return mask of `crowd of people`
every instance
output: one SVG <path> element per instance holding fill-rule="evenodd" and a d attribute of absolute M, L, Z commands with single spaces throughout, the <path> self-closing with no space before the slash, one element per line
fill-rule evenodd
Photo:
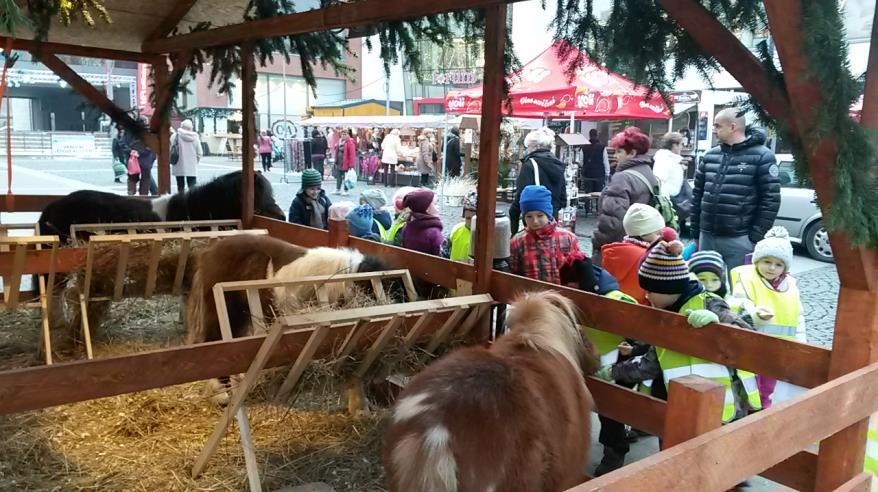
<path fill-rule="evenodd" d="M 555 136 L 546 128 L 535 130 L 525 137 L 526 156 L 522 159 L 514 201 L 509 210 L 508 226 L 495 238 L 503 268 L 515 274 L 684 315 L 692 326 L 700 328 L 718 322 L 805 342 L 805 325 L 796 282 L 790 272 L 794 252 L 785 228 L 771 228 L 779 206 L 780 187 L 774 154 L 764 146 L 763 133 L 746 127 L 740 113 L 731 108 L 718 114 L 713 128 L 720 145 L 708 151 L 695 173 L 694 187 L 688 185 L 680 152 L 683 136 L 675 132 L 665 135 L 653 157 L 651 138 L 636 127 L 628 127 L 609 140 L 618 164 L 612 169 L 606 161 L 606 152 L 594 134 L 585 159 L 592 159 L 601 166 L 590 172 L 595 186 L 602 187 L 591 257 L 580 246 L 578 237 L 558 223 L 558 211 L 567 205 L 565 165 L 550 152 Z M 464 198 L 461 221 L 445 234 L 432 191 L 426 188 L 401 188 L 389 203 L 381 190 L 369 189 L 360 196 L 359 202 L 331 203 L 321 188 L 321 174 L 310 170 L 303 174 L 303 187 L 290 209 L 290 220 L 311 227 L 326 227 L 327 216 L 345 218 L 353 235 L 459 261 L 469 261 L 478 197 L 474 190 Z M 698 374 L 726 385 L 724 420 L 731 421 L 794 396 L 803 390 L 790 384 L 589 328 L 587 334 L 597 347 L 604 363 L 599 377 L 666 399 L 666 382 L 685 374 Z M 601 417 L 604 455 L 594 474 L 601 475 L 623 466 L 633 434 L 623 424 Z M 693 240 L 686 246 L 678 237 L 678 217 L 685 214 L 690 219 Z M 430 158 L 425 136 L 420 159 Z"/>

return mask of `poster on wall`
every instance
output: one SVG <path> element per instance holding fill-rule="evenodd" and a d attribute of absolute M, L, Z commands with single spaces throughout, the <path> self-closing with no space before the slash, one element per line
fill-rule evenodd
<path fill-rule="evenodd" d="M 55 156 L 65 156 L 88 157 L 97 155 L 94 134 L 51 134 L 51 140 L 52 154 Z"/>

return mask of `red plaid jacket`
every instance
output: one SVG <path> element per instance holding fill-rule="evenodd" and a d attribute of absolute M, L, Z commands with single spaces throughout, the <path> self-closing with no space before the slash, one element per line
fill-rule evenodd
<path fill-rule="evenodd" d="M 560 228 L 553 221 L 538 231 L 522 230 L 513 237 L 510 244 L 510 266 L 513 273 L 534 279 L 557 284 L 561 283 L 560 271 L 561 267 L 578 259 L 584 259 L 585 255 L 579 248 L 577 237 L 571 231 Z"/>

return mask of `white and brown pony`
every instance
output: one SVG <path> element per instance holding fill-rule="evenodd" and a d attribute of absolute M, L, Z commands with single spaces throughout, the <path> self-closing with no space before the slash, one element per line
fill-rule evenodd
<path fill-rule="evenodd" d="M 597 370 L 598 360 L 592 345 L 579 332 L 575 306 L 570 300 L 553 291 L 526 294 L 514 304 L 508 319 L 508 331 L 489 348 L 474 347 L 457 350 L 433 363 L 409 382 L 396 403 L 385 438 L 384 464 L 391 491 L 560 491 L 583 482 L 590 444 L 590 415 L 594 403 L 584 381 L 584 376 Z"/>
<path fill-rule="evenodd" d="M 364 255 L 353 249 L 324 247 L 307 249 L 267 236 L 233 236 L 217 242 L 201 252 L 196 262 L 191 291 L 187 304 L 187 317 L 188 343 L 221 340 L 221 334 L 212 290 L 214 285 L 221 282 L 270 279 L 275 280 L 296 280 L 306 277 L 389 270 L 390 266 L 383 259 Z M 274 315 L 289 313 L 309 302 L 314 294 L 314 288 L 281 288 L 260 291 L 263 312 L 269 323 Z M 252 334 L 251 316 L 245 292 L 228 292 L 225 299 L 229 314 L 232 334 L 235 338 Z M 348 294 L 344 284 L 337 283 L 326 286 L 330 303 L 337 303 Z M 403 300 L 404 287 L 399 281 L 387 280 L 384 285 L 391 299 Z"/>

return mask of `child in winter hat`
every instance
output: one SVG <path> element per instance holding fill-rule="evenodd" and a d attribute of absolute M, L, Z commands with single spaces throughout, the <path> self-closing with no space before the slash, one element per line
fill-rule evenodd
<path fill-rule="evenodd" d="M 375 237 L 372 232 L 373 218 L 373 211 L 371 206 L 364 204 L 354 208 L 347 214 L 346 218 L 348 222 L 349 233 L 355 237 L 375 239 Z"/>
<path fill-rule="evenodd" d="M 393 221 L 391 213 L 383 208 L 387 205 L 387 200 L 386 196 L 382 190 L 373 188 L 365 190 L 360 197 L 360 205 L 367 204 L 372 208 L 374 221 L 372 227 L 372 232 L 381 235 L 382 231 L 390 228 Z"/>
<path fill-rule="evenodd" d="M 749 310 L 756 311 L 753 320 L 755 329 L 767 334 L 806 343 L 806 329 L 803 309 L 795 280 L 790 273 L 793 251 L 788 232 L 785 228 L 779 226 L 771 228 L 766 234 L 765 238 L 756 244 L 753 255 L 753 264 L 739 266 L 731 271 L 732 287 L 732 295 L 747 302 Z M 774 402 L 784 401 L 800 394 L 804 389 L 757 374 L 757 383 L 763 407 L 767 408 Z"/>
<path fill-rule="evenodd" d="M 707 291 L 715 293 L 721 297 L 726 298 L 728 291 L 726 279 L 726 265 L 720 253 L 708 250 L 694 253 L 689 260 L 689 269 L 698 279 Z"/>
<path fill-rule="evenodd" d="M 601 266 L 609 273 L 617 279 L 620 285 L 620 290 L 636 299 L 638 303 L 647 304 L 645 294 L 638 281 L 638 270 L 644 256 L 653 242 L 662 237 L 667 241 L 678 239 L 674 230 L 665 227 L 665 223 L 660 213 L 654 208 L 645 204 L 635 203 L 630 206 L 623 218 L 623 225 L 626 235 L 622 241 L 603 245 L 601 249 Z"/>
<path fill-rule="evenodd" d="M 328 211 L 332 204 L 322 188 L 322 177 L 320 173 L 310 168 L 303 171 L 301 188 L 291 204 L 289 211 L 289 222 L 301 225 L 324 229 L 328 227 Z"/>
<path fill-rule="evenodd" d="M 402 230 L 402 247 L 428 254 L 439 256 L 441 244 L 443 240 L 441 220 L 433 203 L 435 196 L 430 189 L 418 189 L 407 194 L 403 200 L 403 207 L 410 210 L 410 215 L 407 222 Z"/>
<path fill-rule="evenodd" d="M 553 219 L 552 194 L 545 186 L 529 185 L 523 189 L 520 198 L 520 206 L 526 226 L 524 230 L 518 232 L 510 241 L 510 269 L 514 273 L 543 281 L 557 284 L 561 284 L 561 268 L 575 261 L 585 259 L 585 255 L 579 248 L 578 240 L 573 233 L 560 227 Z"/>
<path fill-rule="evenodd" d="M 685 315 L 690 325 L 697 328 L 720 322 L 750 329 L 749 325 L 736 314 L 721 297 L 706 291 L 700 283 L 689 276 L 689 269 L 682 255 L 684 245 L 678 240 L 668 241 L 663 239 L 658 241 L 649 251 L 639 270 L 639 280 L 650 304 L 657 308 Z M 734 368 L 727 368 L 714 376 L 705 373 L 705 377 L 714 378 L 726 386 L 726 403 L 722 417 L 727 421 L 744 417 L 757 408 L 755 391 L 751 398 L 742 380 L 746 374 Z M 700 359 L 656 346 L 656 353 L 667 385 L 669 379 L 681 369 L 681 362 L 692 371 L 700 370 L 710 364 Z M 738 374 L 736 378 L 730 378 L 729 374 Z"/>
<path fill-rule="evenodd" d="M 463 207 L 462 213 L 463 221 L 455 225 L 445 238 L 440 249 L 440 256 L 451 259 L 456 261 L 469 262 L 470 258 L 472 221 L 476 214 L 477 208 L 477 190 L 471 190 L 465 196 L 462 203 Z"/>

